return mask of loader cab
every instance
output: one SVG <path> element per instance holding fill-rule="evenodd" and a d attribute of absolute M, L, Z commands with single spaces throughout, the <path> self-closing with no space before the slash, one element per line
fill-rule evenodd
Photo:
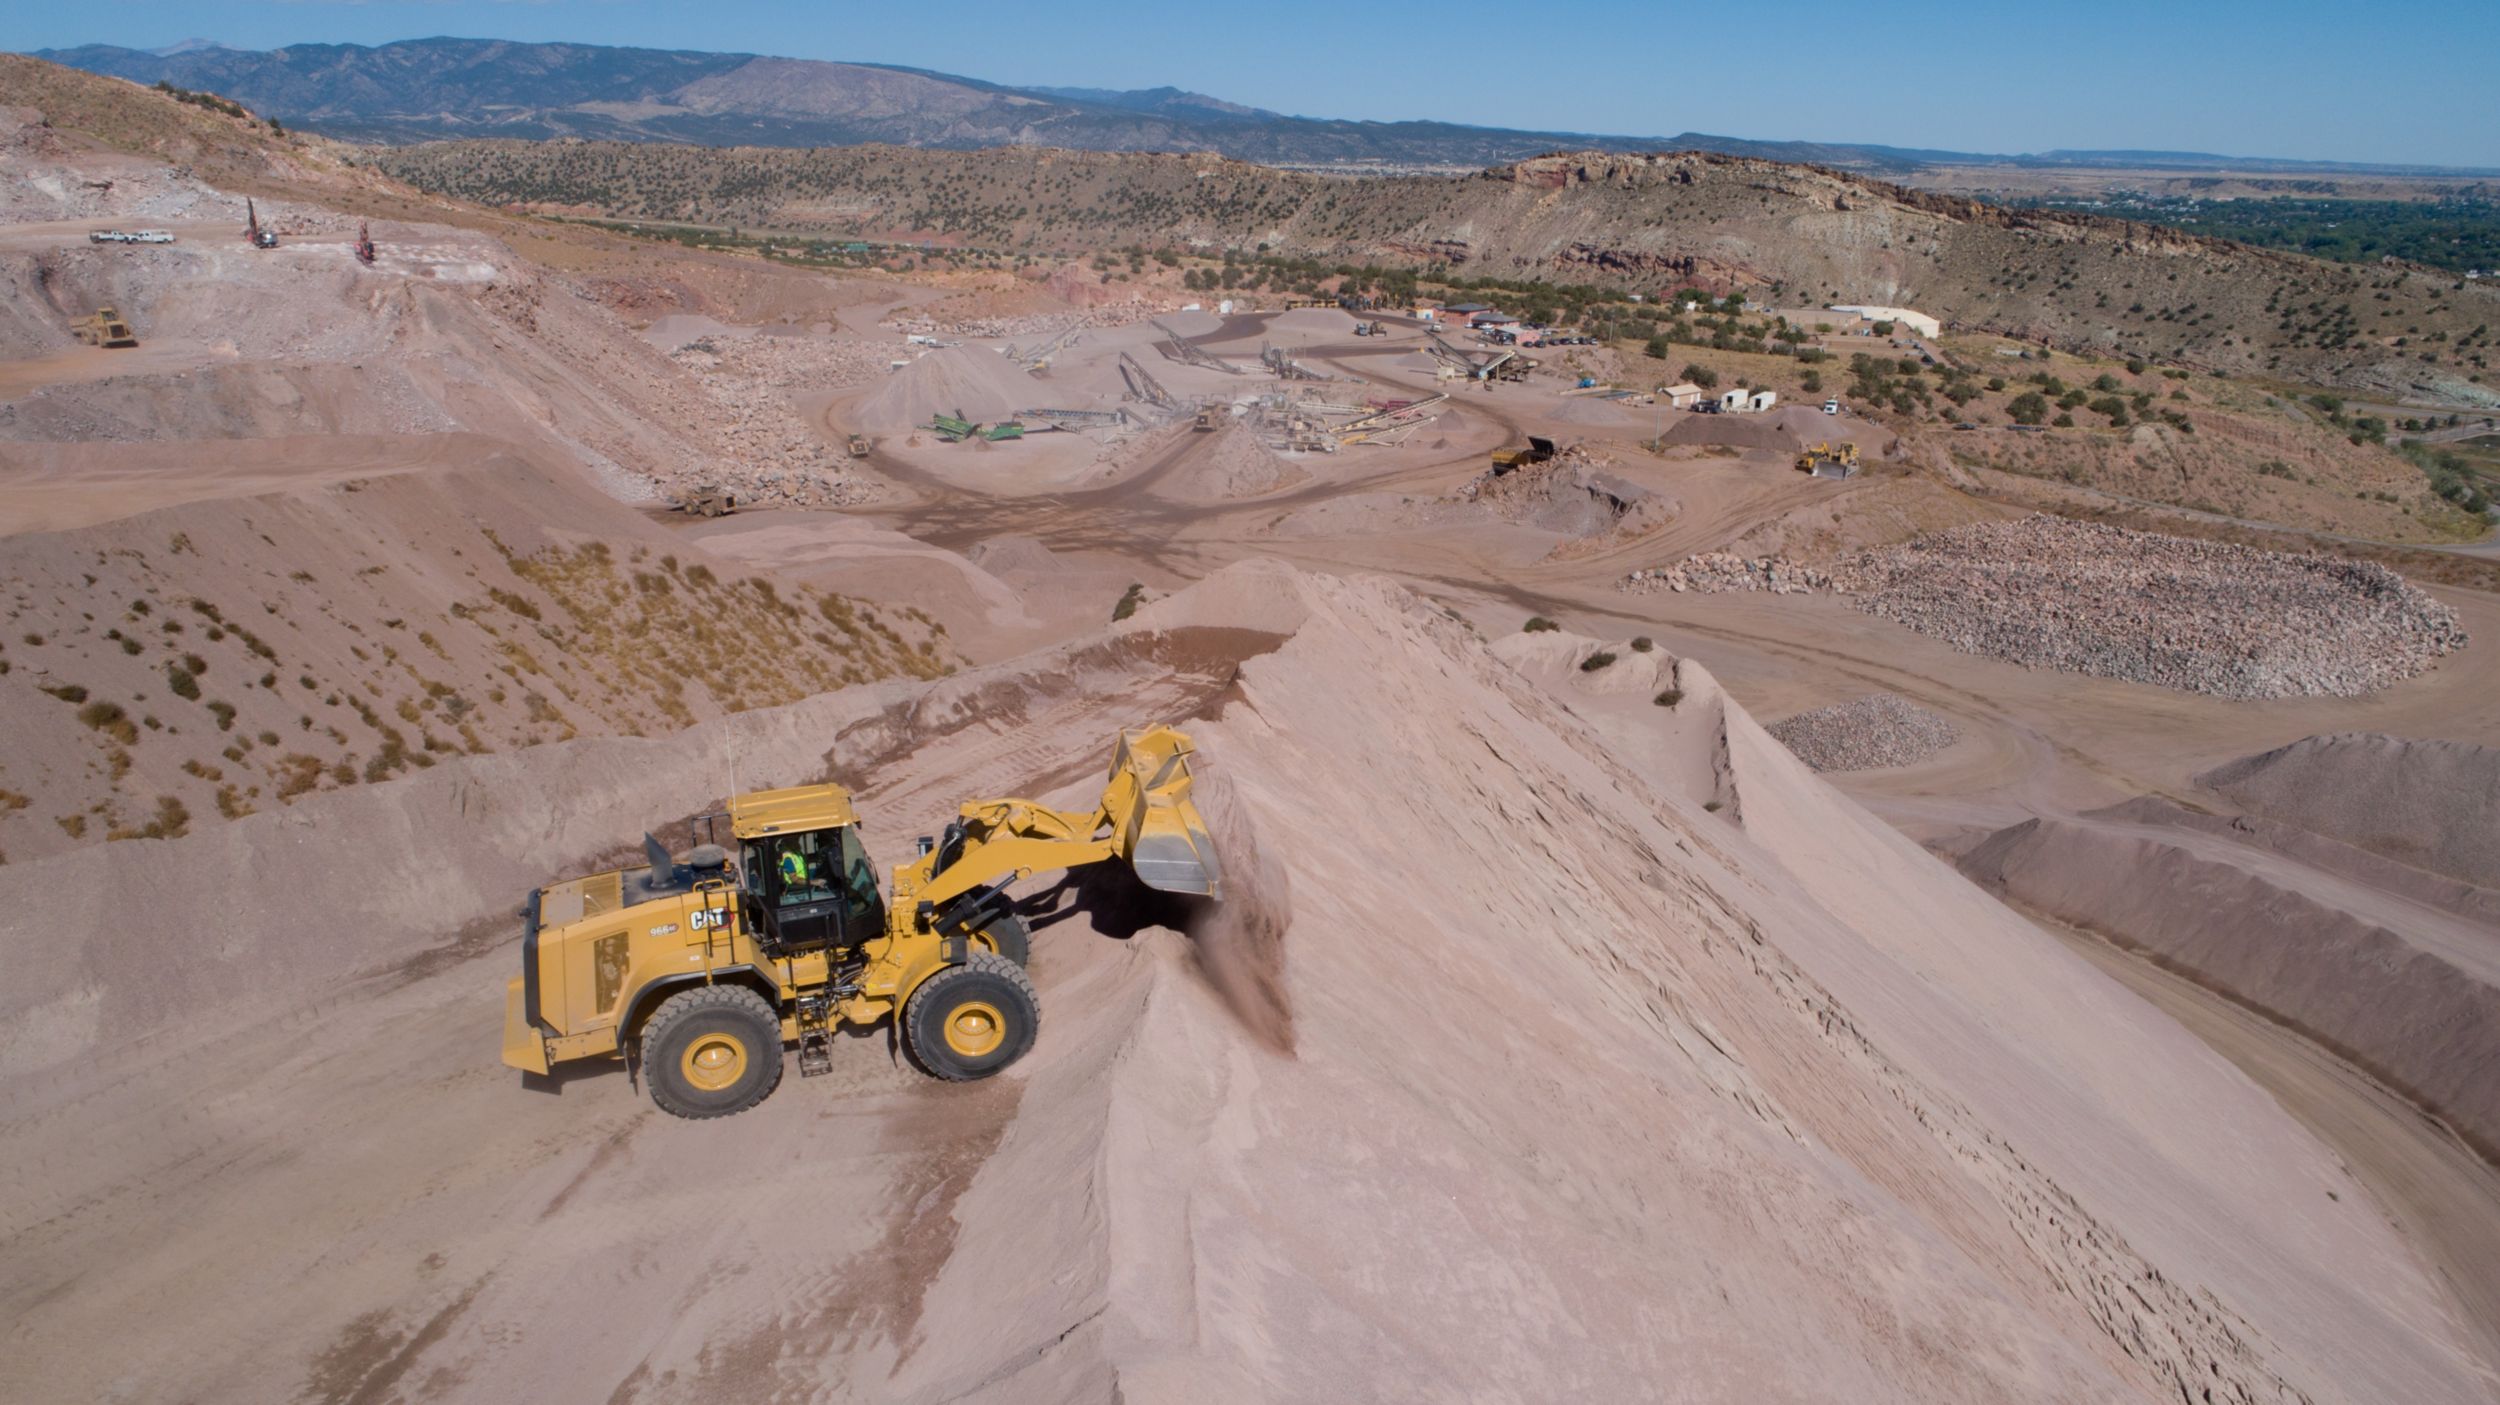
<path fill-rule="evenodd" d="M 866 854 L 847 792 L 838 786 L 824 785 L 755 793 L 732 800 L 729 815 L 740 849 L 743 893 L 752 927 L 770 948 L 782 951 L 855 948 L 884 933 L 886 912 L 873 865 Z"/>

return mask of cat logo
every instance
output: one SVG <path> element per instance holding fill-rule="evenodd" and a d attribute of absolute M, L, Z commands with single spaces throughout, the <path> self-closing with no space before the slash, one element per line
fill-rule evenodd
<path fill-rule="evenodd" d="M 731 920 L 728 909 L 697 908 L 688 914 L 688 924 L 691 929 L 698 931 L 709 929 L 726 928 Z"/>

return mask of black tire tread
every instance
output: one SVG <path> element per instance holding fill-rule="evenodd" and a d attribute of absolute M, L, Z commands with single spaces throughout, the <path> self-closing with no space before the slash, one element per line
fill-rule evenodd
<path fill-rule="evenodd" d="M 1032 1033 L 1024 1048 L 1010 1064 L 1020 1059 L 1038 1039 L 1040 1004 L 1038 993 L 1023 967 L 1004 956 L 974 947 L 963 964 L 946 968 L 931 976 L 916 989 L 898 1021 L 907 1052 L 921 1069 L 945 1081 L 970 1081 L 1002 1071 L 1008 1065 L 973 1073 L 953 1072 L 941 1062 L 931 1060 L 924 1051 L 917 1034 L 915 1013 L 919 999 L 925 992 L 942 997 L 945 986 L 960 978 L 959 973 L 980 972 L 996 975 L 1020 990 L 1032 1012 Z"/>
<path fill-rule="evenodd" d="M 667 996 L 643 1026 L 639 1043 L 645 1051 L 662 1045 L 669 1031 L 686 1019 L 713 1010 L 740 1010 L 753 1016 L 771 1031 L 768 1044 L 756 1054 L 769 1070 L 761 1089 L 749 1100 L 736 1106 L 716 1109 L 672 1104 L 671 1073 L 654 1061 L 646 1061 L 645 1075 L 654 1103 L 671 1115 L 699 1120 L 735 1115 L 760 1103 L 776 1089 L 782 1076 L 783 1052 L 778 1014 L 768 1002 L 746 986 L 723 982 L 682 991 Z"/>
<path fill-rule="evenodd" d="M 997 954 L 1005 957 L 1021 968 L 1030 964 L 1030 930 L 1019 916 L 1010 911 L 981 931 L 995 946 Z"/>

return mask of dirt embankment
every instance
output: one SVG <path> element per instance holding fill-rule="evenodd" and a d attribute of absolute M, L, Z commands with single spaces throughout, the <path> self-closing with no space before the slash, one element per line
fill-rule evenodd
<path fill-rule="evenodd" d="M 2486 1156 L 2500 1161 L 2500 889 L 2488 885 L 2493 751 L 2457 743 L 2344 734 L 2312 738 L 2208 770 L 2197 783 L 2252 812 L 2232 818 L 2151 796 L 2077 818 L 2031 820 L 1986 838 L 1961 858 L 1966 874 L 2019 903 L 2126 945 L 2333 1048 L 2455 1128 Z"/>
<path fill-rule="evenodd" d="M 2365 733 L 2312 737 L 2198 775 L 2196 783 L 2230 798 L 2253 813 L 2487 889 L 2500 890 L 2500 749 L 2449 741 L 2405 739 Z"/>
<path fill-rule="evenodd" d="M 667 740 L 594 739 L 479 759 L 188 838 L 0 868 L 0 904 L 38 929 L 102 935 L 42 944 L 6 991 L 12 1142 L 28 1170 L 0 1232 L 28 1342 L 0 1379 L 239 1400 L 423 1384 L 437 1398 L 776 1395 L 903 1399 L 1548 1397 L 1647 1394 L 1663 1378 L 1710 1397 L 1992 1401 L 2216 1398 L 2473 1400 L 2428 1284 L 2359 1196 L 2333 1201 L 2334 1161 L 2247 1084 L 2193 1057 L 2184 1037 L 1823 787 L 1730 707 L 1718 728 L 1749 788 L 1743 829 L 1618 760 L 1605 706 L 1583 715 L 1403 590 L 1252 565 L 1150 606 L 1110 640 L 929 684 L 891 682 L 716 722 Z M 749 785 L 834 773 L 862 782 L 877 853 L 973 794 L 1089 783 L 1113 719 L 1189 718 L 1228 833 L 1253 928 L 1234 976 L 1203 980 L 1181 933 L 1076 920 L 1043 928 L 1034 965 L 1048 1014 L 1036 1054 L 997 1085 L 945 1089 L 887 1067 L 873 1040 L 844 1041 L 836 1070 L 723 1124 L 668 1123 L 612 1076 L 530 1093 L 494 1063 L 511 895 L 537 877 L 713 799 L 732 762 Z M 685 1197 L 782 1204 L 836 1174 L 849 1210 L 656 1238 L 646 1228 Z M 165 949 L 150 919 L 178 903 L 224 914 L 215 936 Z M 160 1327 L 130 1348 L 128 1310 L 144 1301 Z"/>
<path fill-rule="evenodd" d="M 934 677 L 954 661 L 928 622 L 737 569 L 571 480 L 465 435 L 367 445 L 382 471 L 288 491 L 191 503 L 74 530 L 11 536 L 0 572 L 0 699 L 16 721 L 0 744 L 0 853 L 17 860 L 107 838 L 162 837 L 452 761 L 587 734 L 661 734 L 696 722 L 893 675 Z M 180 468 L 123 462 L 124 488 L 86 477 L 52 484 L 62 514 L 138 493 L 179 491 Z M 343 446 L 314 440 L 284 451 L 297 459 Z M 43 496 L 44 485 L 19 485 L 20 501 Z"/>

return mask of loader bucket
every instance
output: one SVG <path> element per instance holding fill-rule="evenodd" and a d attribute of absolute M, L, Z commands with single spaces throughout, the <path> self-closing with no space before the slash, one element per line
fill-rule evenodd
<path fill-rule="evenodd" d="M 1220 898 L 1221 868 L 1210 833 L 1190 796 L 1192 779 L 1187 758 L 1193 748 L 1186 735 L 1164 725 L 1123 731 L 1104 794 L 1104 808 L 1113 826 L 1113 843 L 1147 887 L 1166 892 Z"/>

